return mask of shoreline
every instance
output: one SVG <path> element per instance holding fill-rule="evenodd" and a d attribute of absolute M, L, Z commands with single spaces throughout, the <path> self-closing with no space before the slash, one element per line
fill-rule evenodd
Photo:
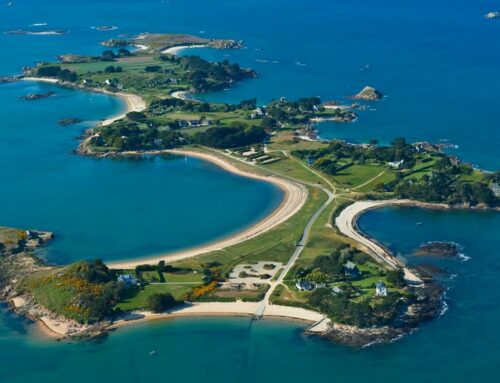
<path fill-rule="evenodd" d="M 431 203 L 405 199 L 389 199 L 387 200 L 372 200 L 358 201 L 351 204 L 346 207 L 339 213 L 335 219 L 335 225 L 341 233 L 364 247 L 373 256 L 393 269 L 402 267 L 405 273 L 405 279 L 409 282 L 415 284 L 422 284 L 423 282 L 421 278 L 398 259 L 386 248 L 373 238 L 366 235 L 358 228 L 357 223 L 360 216 L 370 210 L 391 206 L 416 207 L 416 208 L 438 210 L 447 210 L 460 209 L 443 203 Z M 481 208 L 462 207 L 462 209 L 475 210 L 485 210 Z"/>
<path fill-rule="evenodd" d="M 193 45 L 184 45 L 171 47 L 161 51 L 161 53 L 166 54 L 170 54 L 176 56 L 182 51 L 186 49 L 206 48 L 209 47 L 205 44 L 195 44 Z"/>
<path fill-rule="evenodd" d="M 280 188 L 286 194 L 278 207 L 268 215 L 249 227 L 243 229 L 233 235 L 216 240 L 188 249 L 164 253 L 133 260 L 114 261 L 107 263 L 110 267 L 128 269 L 144 263 L 156 263 L 161 260 L 175 261 L 192 257 L 223 249 L 251 239 L 272 229 L 289 219 L 302 208 L 307 200 L 308 192 L 306 186 L 274 176 L 265 176 L 240 169 L 227 160 L 215 155 L 188 150 L 173 149 L 173 150 L 152 151 L 149 154 L 162 154 L 167 153 L 198 158 L 211 163 L 231 173 L 241 176 L 271 183 Z M 101 122 L 99 126 L 106 126 L 124 117 L 128 112 L 145 110 L 146 105 L 143 99 L 139 96 L 132 94 L 120 92 L 115 93 L 96 88 L 88 89 L 64 83 L 56 79 L 37 77 L 23 77 L 19 80 L 26 81 L 43 82 L 75 89 L 106 94 L 120 98 L 126 103 L 126 110 L 118 115 L 108 118 Z M 143 152 L 124 152 L 119 155 L 132 155 L 147 154 Z M 80 148 L 85 145 L 86 138 L 80 143 Z M 86 153 L 78 151 L 85 155 L 93 155 L 90 153 Z"/>
<path fill-rule="evenodd" d="M 405 275 L 405 279 L 410 283 L 419 285 L 423 283 L 422 279 L 399 260 L 387 249 L 374 239 L 367 236 L 358 228 L 357 223 L 360 216 L 370 210 L 390 206 L 411 206 L 423 208 L 442 209 L 450 208 L 444 204 L 433 204 L 404 199 L 393 199 L 391 200 L 357 201 L 347 206 L 339 213 L 335 219 L 335 225 L 341 233 L 364 247 L 372 256 L 388 266 L 392 269 L 403 268 Z"/>
<path fill-rule="evenodd" d="M 20 77 L 19 81 L 30 81 L 47 83 L 63 87 L 90 92 L 103 94 L 120 98 L 125 103 L 125 110 L 114 116 L 105 119 L 97 124 L 101 126 L 106 126 L 112 124 L 112 123 L 125 117 L 128 112 L 140 112 L 146 110 L 146 102 L 139 96 L 134 94 L 122 92 L 116 92 L 116 93 L 100 88 L 89 88 L 81 87 L 71 83 L 67 83 L 56 79 L 40 77 Z"/>
<path fill-rule="evenodd" d="M 279 206 L 275 209 L 270 214 L 251 226 L 244 229 L 238 232 L 233 235 L 188 249 L 164 253 L 139 259 L 131 260 L 114 261 L 107 263 L 107 266 L 118 269 L 130 269 L 142 264 L 152 263 L 156 263 L 162 260 L 171 262 L 193 257 L 219 250 L 235 245 L 254 238 L 274 228 L 280 224 L 286 221 L 298 212 L 304 205 L 307 200 L 308 194 L 307 188 L 303 185 L 274 176 L 265 176 L 242 170 L 238 168 L 230 162 L 215 155 L 188 150 L 176 149 L 160 151 L 150 154 L 160 154 L 164 153 L 197 158 L 211 163 L 231 173 L 241 176 L 271 183 L 280 188 L 286 194 Z M 142 152 L 126 152 L 122 155 L 147 154 Z"/>
<path fill-rule="evenodd" d="M 171 97 L 177 99 L 184 101 L 199 102 L 203 102 L 199 100 L 191 97 L 190 98 L 191 93 L 188 92 L 190 91 L 175 91 L 170 94 Z"/>
<path fill-rule="evenodd" d="M 313 329 L 320 322 L 324 323 L 325 317 L 323 314 L 297 307 L 276 305 L 269 305 L 262 315 L 257 314 L 262 306 L 262 302 L 245 302 L 237 301 L 235 302 L 204 302 L 191 304 L 163 313 L 155 313 L 144 311 L 136 311 L 130 312 L 107 326 L 107 330 L 117 329 L 131 325 L 151 322 L 161 320 L 166 320 L 180 318 L 223 317 L 240 317 L 255 318 L 260 316 L 267 319 L 298 322 L 309 324 L 309 328 Z M 320 333 L 326 328 L 324 324 L 317 330 L 311 332 Z"/>

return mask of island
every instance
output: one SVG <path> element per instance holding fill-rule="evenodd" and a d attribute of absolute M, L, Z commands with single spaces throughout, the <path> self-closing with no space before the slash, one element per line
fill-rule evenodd
<path fill-rule="evenodd" d="M 383 95 L 383 93 L 378 90 L 374 88 L 369 86 L 365 86 L 360 92 L 353 96 L 354 99 L 370 101 L 376 101 L 382 99 Z"/>
<path fill-rule="evenodd" d="M 493 12 L 493 11 L 488 13 L 484 16 L 488 19 L 496 19 L 500 18 L 500 12 L 495 12 L 497 11 Z"/>
<path fill-rule="evenodd" d="M 406 266 L 388 250 L 359 231 L 355 221 L 366 210 L 391 205 L 446 209 L 497 209 L 500 201 L 497 191 L 500 174 L 483 172 L 444 152 L 441 146 L 426 142 L 409 143 L 403 138 L 396 138 L 386 146 L 374 140 L 361 146 L 339 140 L 323 141 L 314 134 L 316 123 L 328 119 L 347 124 L 357 118 L 356 105 L 344 105 L 314 97 L 303 97 L 295 100 L 279 97 L 264 106 L 251 97 L 234 105 L 196 100 L 196 94 L 224 89 L 257 76 L 255 71 L 227 61 L 211 62 L 197 56 L 179 56 L 179 47 L 199 45 L 221 49 L 236 49 L 231 40 L 214 40 L 167 34 L 145 34 L 124 43 L 108 42 L 103 45 L 117 47 L 119 51 L 106 50 L 99 56 L 63 55 L 56 63 L 41 63 L 26 70 L 19 80 L 44 81 L 63 86 L 115 95 L 127 101 L 127 113 L 106 120 L 85 132 L 77 151 L 82 155 L 101 157 L 193 156 L 209 161 L 228 171 L 274 184 L 284 191 L 284 201 L 270 216 L 237 234 L 208 245 L 173 253 L 106 263 L 99 260 L 78 262 L 68 265 L 48 266 L 37 255 L 37 248 L 46 244 L 49 236 L 40 231 L 0 228 L 2 273 L 0 279 L 4 300 L 11 302 L 15 310 L 41 322 L 51 333 L 61 337 L 84 337 L 102 333 L 108 329 L 152 319 L 180 316 L 227 315 L 286 318 L 310 323 L 305 333 L 318 335 L 347 345 L 360 346 L 393 340 L 413 331 L 423 322 L 439 315 L 443 305 L 443 289 L 429 274 Z M 373 88 L 365 88 L 360 99 L 375 100 L 383 96 Z M 126 47 L 135 44 L 145 45 L 144 49 L 131 52 Z"/>

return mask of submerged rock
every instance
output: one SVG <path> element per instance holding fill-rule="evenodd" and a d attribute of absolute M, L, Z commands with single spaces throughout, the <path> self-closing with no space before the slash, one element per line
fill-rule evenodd
<path fill-rule="evenodd" d="M 374 88 L 369 86 L 365 86 L 362 91 L 361 91 L 354 96 L 355 99 L 365 100 L 370 101 L 374 101 L 379 100 L 383 97 L 383 93 Z"/>
<path fill-rule="evenodd" d="M 429 242 L 420 246 L 414 253 L 415 255 L 420 256 L 427 256 L 450 257 L 457 257 L 460 253 L 460 247 L 458 244 L 451 242 L 443 242 L 436 241 L 432 242 Z"/>
<path fill-rule="evenodd" d="M 77 124 L 82 122 L 82 120 L 78 118 L 66 118 L 58 121 L 58 124 L 62 126 L 67 126 Z"/>
<path fill-rule="evenodd" d="M 21 97 L 21 99 L 29 101 L 33 101 L 43 99 L 48 98 L 56 94 L 55 92 L 51 91 L 48 92 L 39 94 L 28 94 L 24 96 Z"/>

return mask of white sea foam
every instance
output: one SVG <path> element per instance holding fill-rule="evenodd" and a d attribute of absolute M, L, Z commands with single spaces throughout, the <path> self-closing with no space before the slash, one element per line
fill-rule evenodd
<path fill-rule="evenodd" d="M 465 262 L 469 261 L 471 258 L 471 257 L 466 255 L 462 253 L 460 253 L 459 252 L 458 257 L 460 260 L 460 261 Z"/>

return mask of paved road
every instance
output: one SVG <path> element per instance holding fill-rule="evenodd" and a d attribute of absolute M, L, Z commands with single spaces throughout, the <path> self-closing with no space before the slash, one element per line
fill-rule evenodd
<path fill-rule="evenodd" d="M 269 304 L 269 299 L 276 287 L 283 282 L 284 279 L 290 270 L 294 265 L 299 257 L 308 241 L 312 227 L 318 218 L 323 212 L 332 202 L 334 199 L 334 193 L 326 189 L 322 188 L 325 193 L 327 193 L 328 197 L 327 201 L 313 214 L 307 223 L 300 240 L 297 244 L 296 248 L 293 254 L 284 268 L 279 277 L 275 281 L 271 282 L 271 286 L 268 291 L 263 301 L 265 305 Z"/>

